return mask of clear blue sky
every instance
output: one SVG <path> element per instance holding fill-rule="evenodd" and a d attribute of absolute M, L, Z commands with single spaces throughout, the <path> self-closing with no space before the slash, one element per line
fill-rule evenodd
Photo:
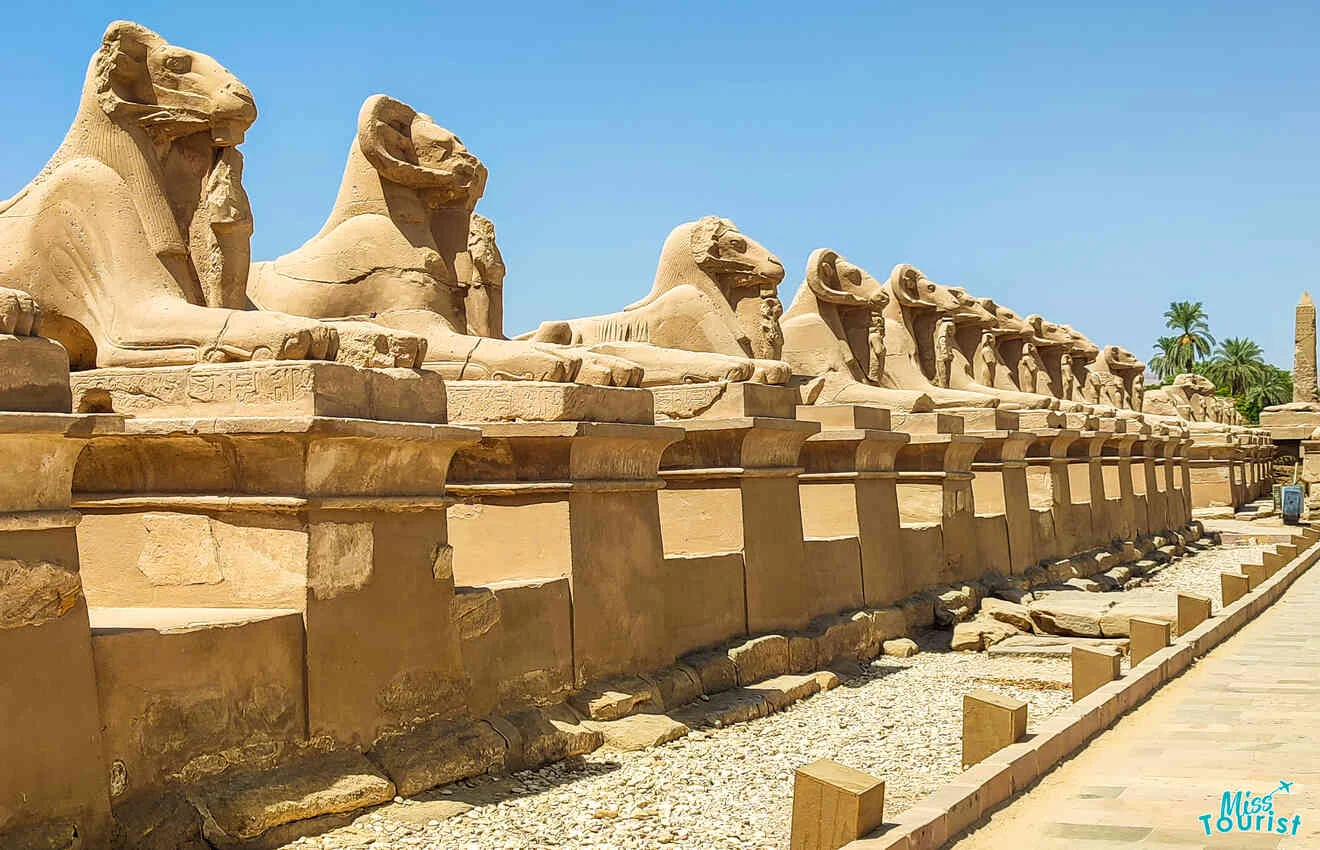
<path fill-rule="evenodd" d="M 725 215 L 780 256 L 789 270 L 783 299 L 792 298 L 810 250 L 830 246 L 881 277 L 897 262 L 914 262 L 935 279 L 1077 327 L 1101 344 L 1118 343 L 1147 358 L 1171 299 L 1205 301 L 1216 336 L 1251 336 L 1273 362 L 1291 369 L 1292 309 L 1302 288 L 1314 287 L 1320 139 L 1320 5 L 1183 4 L 1177 10 L 1123 3 L 1033 6 L 786 2 L 602 4 L 405 3 L 199 4 L 175 3 L 7 3 L 0 146 L 0 198 L 21 189 L 57 147 L 73 114 L 86 64 L 111 18 L 136 19 L 176 43 L 219 58 L 253 90 L 261 115 L 245 142 L 245 181 L 257 217 L 253 257 L 267 260 L 298 246 L 321 226 L 337 188 L 358 109 L 365 96 L 382 91 L 408 102 L 459 134 L 492 171 L 482 211 L 495 221 L 506 262 L 506 326 L 512 334 L 546 319 L 614 310 L 648 291 L 661 242 L 671 226 L 707 214 Z"/>

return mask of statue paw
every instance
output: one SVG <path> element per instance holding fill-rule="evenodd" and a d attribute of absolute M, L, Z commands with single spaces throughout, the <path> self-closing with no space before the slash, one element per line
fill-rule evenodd
<path fill-rule="evenodd" d="M 335 358 L 337 362 L 368 368 L 417 368 L 423 363 L 427 348 L 426 338 L 417 334 L 390 328 L 364 321 L 336 321 L 325 323 L 337 333 L 339 341 Z"/>
<path fill-rule="evenodd" d="M 231 315 L 218 336 L 198 347 L 198 360 L 205 362 L 216 362 L 278 360 L 334 360 L 340 339 L 333 327 L 315 320 L 262 311 L 228 311 Z"/>
<path fill-rule="evenodd" d="M 782 361 L 758 359 L 752 361 L 754 368 L 753 373 L 750 379 L 755 382 L 773 385 L 782 385 L 787 383 L 791 377 L 792 370 L 788 363 Z"/>
<path fill-rule="evenodd" d="M 618 387 L 636 387 L 641 385 L 644 377 L 644 368 L 623 358 L 592 352 L 574 352 L 575 356 L 581 357 L 581 365 L 578 370 L 575 379 L 577 383 Z"/>
<path fill-rule="evenodd" d="M 35 336 L 39 334 L 41 322 L 41 308 L 28 293 L 18 290 L 0 287 L 0 333 L 18 336 Z"/>

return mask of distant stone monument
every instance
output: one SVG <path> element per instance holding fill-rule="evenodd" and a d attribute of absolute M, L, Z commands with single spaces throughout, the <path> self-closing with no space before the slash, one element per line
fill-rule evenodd
<path fill-rule="evenodd" d="M 1314 403 L 1320 401 L 1317 388 L 1316 310 L 1309 292 L 1303 292 L 1295 311 L 1295 339 L 1293 388 L 1293 402 Z"/>

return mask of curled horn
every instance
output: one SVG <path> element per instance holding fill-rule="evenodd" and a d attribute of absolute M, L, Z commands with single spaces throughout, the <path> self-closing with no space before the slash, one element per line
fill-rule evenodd
<path fill-rule="evenodd" d="M 454 178 L 448 171 L 424 167 L 401 156 L 410 156 L 415 160 L 411 139 L 411 122 L 419 115 L 413 108 L 402 102 L 381 93 L 370 97 L 365 101 L 359 115 L 357 141 L 364 155 L 381 176 L 391 182 L 413 187 L 424 188 L 445 185 Z"/>
<path fill-rule="evenodd" d="M 828 303 L 850 306 L 870 306 L 868 302 L 832 284 L 837 284 L 838 279 L 836 265 L 840 258 L 837 252 L 827 249 L 816 249 L 809 257 L 806 273 L 806 283 L 811 292 L 818 298 Z"/>

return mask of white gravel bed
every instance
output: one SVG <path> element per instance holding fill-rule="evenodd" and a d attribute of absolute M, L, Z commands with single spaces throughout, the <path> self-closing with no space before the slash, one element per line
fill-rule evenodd
<path fill-rule="evenodd" d="M 487 800 L 455 818 L 409 823 L 392 815 L 409 810 L 409 802 L 366 816 L 353 826 L 288 845 L 303 848 L 453 848 L 479 850 L 550 848 L 618 849 L 662 846 L 698 850 L 787 847 L 794 769 L 824 756 L 886 780 L 886 816 L 892 818 L 960 773 L 962 695 L 980 687 L 1021 698 L 1029 703 L 1029 729 L 1071 702 L 1067 661 L 1026 659 L 991 659 L 983 653 L 948 653 L 948 631 L 918 635 L 924 652 L 907 659 L 882 657 L 867 668 L 865 675 L 768 717 L 711 732 L 697 732 L 670 744 L 637 753 L 598 751 L 583 759 L 499 778 L 481 778 L 423 796 L 430 800 Z"/>
<path fill-rule="evenodd" d="M 1167 565 L 1147 577 L 1147 586 L 1161 590 L 1175 590 L 1211 598 L 1215 611 L 1222 607 L 1222 590 L 1219 575 L 1224 572 L 1236 572 L 1242 563 L 1248 561 L 1260 561 L 1260 554 L 1267 546 L 1242 544 L 1243 545 L 1215 546 L 1198 553 L 1185 556 Z"/>

